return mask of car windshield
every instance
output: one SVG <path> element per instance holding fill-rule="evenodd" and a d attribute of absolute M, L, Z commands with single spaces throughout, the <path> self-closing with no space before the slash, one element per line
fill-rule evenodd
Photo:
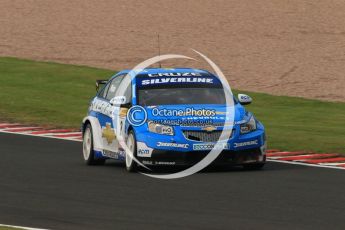
<path fill-rule="evenodd" d="M 164 105 L 191 104 L 225 104 L 225 98 L 224 93 L 222 88 L 161 88 L 159 89 L 139 89 L 138 94 L 138 104 L 143 106 Z"/>

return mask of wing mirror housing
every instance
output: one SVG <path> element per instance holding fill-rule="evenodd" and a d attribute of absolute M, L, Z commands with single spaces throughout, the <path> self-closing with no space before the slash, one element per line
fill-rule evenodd
<path fill-rule="evenodd" d="M 126 97 L 124 96 L 116 96 L 110 100 L 110 104 L 113 105 L 125 105 L 126 103 Z"/>
<path fill-rule="evenodd" d="M 96 92 L 98 92 L 101 87 L 99 86 L 107 84 L 108 80 L 96 80 Z"/>
<path fill-rule="evenodd" d="M 252 103 L 252 99 L 249 95 L 243 94 L 238 94 L 238 99 L 240 104 L 243 105 L 247 105 L 251 103 Z"/>

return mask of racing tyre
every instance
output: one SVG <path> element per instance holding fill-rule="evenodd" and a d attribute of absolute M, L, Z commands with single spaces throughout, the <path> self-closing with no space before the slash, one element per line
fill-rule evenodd
<path fill-rule="evenodd" d="M 87 165 L 97 165 L 104 164 L 105 160 L 106 159 L 95 159 L 95 157 L 93 149 L 93 139 L 92 128 L 90 124 L 88 124 L 85 129 L 83 135 L 83 157 Z"/>
<path fill-rule="evenodd" d="M 136 139 L 133 131 L 130 131 L 127 140 L 127 146 L 130 152 L 127 152 L 126 150 L 125 164 L 126 162 L 126 170 L 129 172 L 136 172 L 138 167 L 137 163 L 131 156 L 131 155 L 135 157 L 135 153 L 137 152 Z"/>

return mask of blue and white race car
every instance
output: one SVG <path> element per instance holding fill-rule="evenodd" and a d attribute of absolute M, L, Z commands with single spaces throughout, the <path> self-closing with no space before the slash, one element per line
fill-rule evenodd
<path fill-rule="evenodd" d="M 95 85 L 105 84 L 91 101 L 87 116 L 83 120 L 82 126 L 83 138 L 83 158 L 88 165 L 102 164 L 108 159 L 116 159 L 125 162 L 127 171 L 136 171 L 140 164 L 147 166 L 162 165 L 177 166 L 182 165 L 186 166 L 193 165 L 201 160 L 214 148 L 221 135 L 222 131 L 231 133 L 228 139 L 222 141 L 221 152 L 217 158 L 212 164 L 224 164 L 239 165 L 251 169 L 259 169 L 264 166 L 266 159 L 266 141 L 264 125 L 242 106 L 248 104 L 253 100 L 247 95 L 239 93 L 238 98 L 233 97 L 234 103 L 234 120 L 229 131 L 227 127 L 227 114 L 224 90 L 219 78 L 207 71 L 198 69 L 184 68 L 167 69 L 161 68 L 152 68 L 142 70 L 133 77 L 130 70 L 121 71 L 108 80 L 98 80 Z M 124 143 L 128 147 L 125 152 Z"/>

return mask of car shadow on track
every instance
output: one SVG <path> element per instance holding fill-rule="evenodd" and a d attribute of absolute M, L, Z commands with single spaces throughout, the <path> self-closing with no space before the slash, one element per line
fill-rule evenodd
<path fill-rule="evenodd" d="M 243 173 L 244 172 L 251 172 L 266 171 L 264 172 L 273 171 L 290 170 L 303 169 L 307 167 L 295 165 L 279 163 L 267 162 L 264 168 L 256 170 L 250 169 L 245 169 L 241 166 L 231 166 L 227 165 L 223 166 L 218 166 L 212 165 L 207 167 L 199 172 L 197 173 L 213 173 L 232 172 L 234 173 L 239 172 Z M 187 167 L 175 166 L 150 166 L 151 171 L 141 167 L 139 170 L 140 172 L 147 173 L 161 174 L 174 173 L 187 169 Z M 105 165 L 107 167 L 113 167 L 118 169 L 125 170 L 125 166 L 123 162 L 112 160 L 108 160 Z"/>

